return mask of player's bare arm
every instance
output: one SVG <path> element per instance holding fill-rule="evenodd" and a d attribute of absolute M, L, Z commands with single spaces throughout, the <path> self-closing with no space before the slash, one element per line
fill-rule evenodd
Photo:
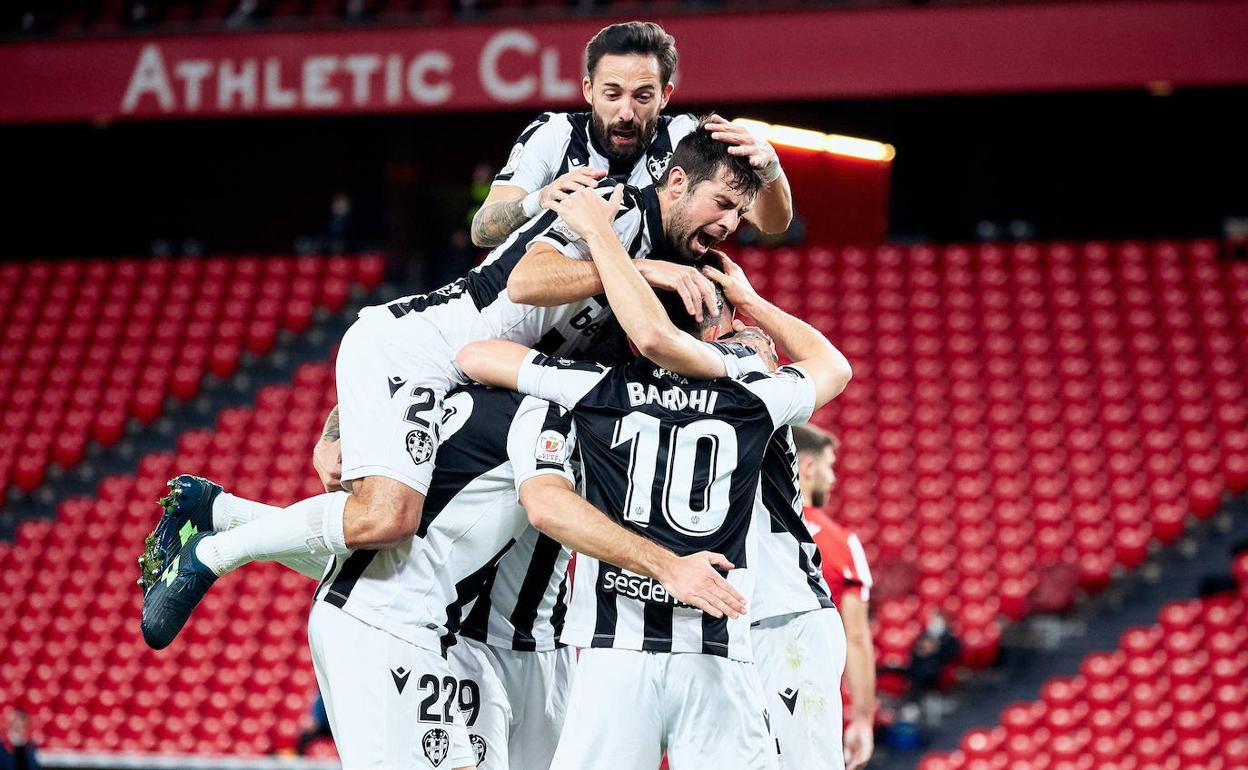
<path fill-rule="evenodd" d="M 612 309 L 624 330 L 643 356 L 665 368 L 683 375 L 703 379 L 726 375 L 722 359 L 690 335 L 681 331 L 671 322 L 654 292 L 614 235 L 611 222 L 622 200 L 624 188 L 619 185 L 606 200 L 591 192 L 578 193 L 550 207 L 586 240 Z M 695 318 L 702 319 L 701 308 L 705 303 L 712 312 L 719 313 L 714 292 L 705 298 L 696 287 L 686 287 L 690 294 L 697 290 Z"/>
<path fill-rule="evenodd" d="M 513 390 L 517 389 L 519 375 L 525 358 L 533 349 L 507 340 L 492 339 L 469 343 L 460 350 L 456 357 L 456 363 L 463 372 L 477 382 L 495 387 L 505 388 Z"/>
<path fill-rule="evenodd" d="M 815 386 L 815 409 L 821 407 L 843 391 L 852 376 L 852 370 L 847 360 L 818 330 L 759 296 L 750 283 L 743 270 L 725 255 L 721 255 L 724 268 L 723 272 L 712 267 L 703 267 L 704 272 L 723 287 L 726 297 L 742 312 L 754 319 L 758 326 L 771 336 L 782 351 L 811 376 Z"/>
<path fill-rule="evenodd" d="M 339 409 L 336 404 L 328 416 L 322 434 L 313 450 L 313 466 L 326 492 L 342 491 L 341 478 L 341 455 Z"/>
<path fill-rule="evenodd" d="M 475 245 L 482 247 L 494 247 L 501 243 L 518 227 L 541 212 L 545 202 L 561 200 L 580 189 L 594 187 L 606 174 L 605 170 L 580 167 L 568 172 L 533 193 L 529 193 L 522 187 L 514 185 L 495 185 L 483 204 L 474 216 L 471 228 L 471 236 Z"/>
<path fill-rule="evenodd" d="M 603 292 L 602 285 L 596 268 L 592 262 L 572 259 L 562 253 L 552 245 L 539 242 L 531 247 L 516 265 L 508 279 L 507 290 L 508 298 L 513 302 L 541 307 L 552 307 L 586 299 Z"/>
<path fill-rule="evenodd" d="M 470 229 L 471 239 L 478 247 L 491 248 L 503 242 L 509 234 L 530 218 L 524 214 L 523 202 L 526 192 L 522 187 L 507 185 L 493 187 L 486 199 L 474 215 Z"/>
<path fill-rule="evenodd" d="M 791 189 L 774 147 L 748 130 L 717 115 L 713 115 L 705 127 L 712 132 L 712 138 L 731 144 L 730 153 L 747 158 L 751 166 L 763 181 L 763 185 L 747 218 L 764 233 L 777 234 L 787 230 L 792 220 L 793 210 Z"/>
<path fill-rule="evenodd" d="M 526 480 L 520 487 L 520 499 L 534 528 L 580 553 L 658 580 L 677 599 L 692 605 L 715 617 L 739 617 L 746 610 L 746 599 L 714 569 L 731 569 L 735 566 L 720 554 L 702 552 L 680 557 L 655 543 L 621 527 L 576 493 L 569 481 L 561 476 L 545 475 Z"/>
<path fill-rule="evenodd" d="M 856 770 L 866 764 L 873 752 L 873 727 L 875 698 L 875 671 L 874 650 L 869 627 L 867 603 L 850 591 L 842 597 L 839 607 L 845 627 L 847 643 L 846 676 L 852 701 L 852 709 L 849 721 L 844 733 L 844 739 L 846 770 Z"/>
<path fill-rule="evenodd" d="M 343 514 L 343 534 L 346 547 L 352 550 L 367 549 L 381 549 L 398 545 L 411 538 L 419 529 L 425 496 L 403 483 L 384 476 L 370 476 L 352 481 L 352 490 L 347 499 Z"/>

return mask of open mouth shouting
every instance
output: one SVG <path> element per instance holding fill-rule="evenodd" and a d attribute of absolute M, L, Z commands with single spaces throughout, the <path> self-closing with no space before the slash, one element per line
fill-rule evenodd
<path fill-rule="evenodd" d="M 728 235 L 719 228 L 705 227 L 694 232 L 690 238 L 690 249 L 695 256 L 700 257 L 704 256 L 708 251 L 715 247 Z"/>
<path fill-rule="evenodd" d="M 612 126 L 608 133 L 611 143 L 617 147 L 631 147 L 636 146 L 639 140 L 639 133 L 638 128 L 635 123 L 619 123 Z"/>

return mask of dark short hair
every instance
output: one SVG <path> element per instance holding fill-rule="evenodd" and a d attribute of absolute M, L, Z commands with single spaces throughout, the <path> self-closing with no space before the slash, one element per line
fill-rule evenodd
<path fill-rule="evenodd" d="M 704 181 L 715 178 L 721 168 L 727 169 L 732 180 L 729 186 L 753 198 L 762 189 L 762 181 L 744 156 L 732 155 L 728 150 L 732 145 L 712 138 L 711 132 L 704 127 L 711 116 L 702 116 L 696 128 L 679 141 L 674 151 L 663 176 L 657 186 L 661 188 L 668 184 L 672 169 L 679 167 L 687 174 L 689 190 Z"/>
<path fill-rule="evenodd" d="M 701 332 L 712 325 L 717 319 L 705 313 L 703 315 L 703 321 L 699 323 L 693 315 L 689 314 L 682 298 L 678 292 L 670 290 L 657 290 L 656 294 L 672 322 L 678 329 L 697 337 L 701 337 Z M 697 267 L 709 265 L 722 270 L 722 261 L 715 254 L 708 254 L 696 264 L 674 259 L 668 260 L 677 264 L 687 264 Z M 712 282 L 721 307 L 731 310 L 732 306 L 719 284 Z"/>
<path fill-rule="evenodd" d="M 835 452 L 839 446 L 839 442 L 835 435 L 812 425 L 807 424 L 794 426 L 792 432 L 795 447 L 799 455 L 819 454 L 829 448 Z"/>
<path fill-rule="evenodd" d="M 585 52 L 587 74 L 592 80 L 599 60 L 605 55 L 631 55 L 654 56 L 658 62 L 663 87 L 670 83 L 677 67 L 678 57 L 674 38 L 659 25 L 652 22 L 631 21 L 609 25 L 598 32 L 587 44 Z"/>

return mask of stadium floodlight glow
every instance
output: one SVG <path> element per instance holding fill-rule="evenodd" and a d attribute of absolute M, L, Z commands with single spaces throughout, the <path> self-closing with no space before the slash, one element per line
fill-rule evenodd
<path fill-rule="evenodd" d="M 891 162 L 895 156 L 895 149 L 892 145 L 868 139 L 825 133 L 818 131 L 748 119 L 733 121 L 742 125 L 772 144 L 825 152 L 836 155 L 880 162 Z"/>

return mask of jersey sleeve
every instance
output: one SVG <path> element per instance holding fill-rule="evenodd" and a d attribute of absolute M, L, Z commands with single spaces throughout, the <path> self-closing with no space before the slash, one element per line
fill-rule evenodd
<path fill-rule="evenodd" d="M 670 140 L 673 148 L 675 148 L 683 138 L 696 129 L 699 122 L 697 116 L 691 113 L 684 113 L 674 117 L 670 123 L 668 129 Z"/>
<path fill-rule="evenodd" d="M 611 368 L 587 361 L 578 361 L 544 355 L 532 350 L 525 358 L 521 366 L 517 386 L 519 392 L 555 403 L 570 410 L 605 378 Z"/>
<path fill-rule="evenodd" d="M 527 192 L 532 192 L 550 183 L 553 179 L 565 152 L 570 132 L 566 119 L 560 119 L 557 114 L 548 112 L 541 115 L 521 132 L 511 150 L 505 165 L 494 178 L 492 186 L 508 185 L 521 187 Z"/>
<path fill-rule="evenodd" d="M 571 461 L 575 438 L 571 414 L 569 410 L 539 398 L 529 396 L 523 399 L 510 425 L 507 441 L 508 456 L 513 467 L 516 490 L 528 479 L 542 475 L 558 475 L 575 484 Z"/>
<path fill-rule="evenodd" d="M 779 368 L 773 375 L 762 372 L 749 372 L 739 380 L 765 404 L 776 428 L 785 425 L 797 425 L 808 421 L 814 409 L 816 394 L 814 384 L 808 374 L 798 366 L 790 364 Z"/>
<path fill-rule="evenodd" d="M 632 191 L 627 191 L 613 222 L 613 231 L 631 257 L 635 258 L 639 255 L 633 246 L 638 241 L 643 225 L 643 212 Z M 548 243 L 570 258 L 587 261 L 592 259 L 589 248 L 581 236 L 561 219 L 556 219 L 545 231 L 530 240 L 529 249 L 535 243 Z M 600 186 L 596 191 L 605 198 L 610 196 L 615 184 Z"/>
<path fill-rule="evenodd" d="M 745 374 L 753 372 L 767 373 L 768 369 L 762 358 L 751 348 L 743 344 L 731 342 L 705 342 L 724 362 L 727 377 L 735 379 Z"/>
<path fill-rule="evenodd" d="M 845 582 L 847 586 L 855 586 L 859 588 L 861 598 L 863 602 L 868 602 L 873 581 L 864 549 L 858 537 L 851 532 L 847 538 L 847 545 L 851 560 L 851 567 L 846 570 Z"/>

